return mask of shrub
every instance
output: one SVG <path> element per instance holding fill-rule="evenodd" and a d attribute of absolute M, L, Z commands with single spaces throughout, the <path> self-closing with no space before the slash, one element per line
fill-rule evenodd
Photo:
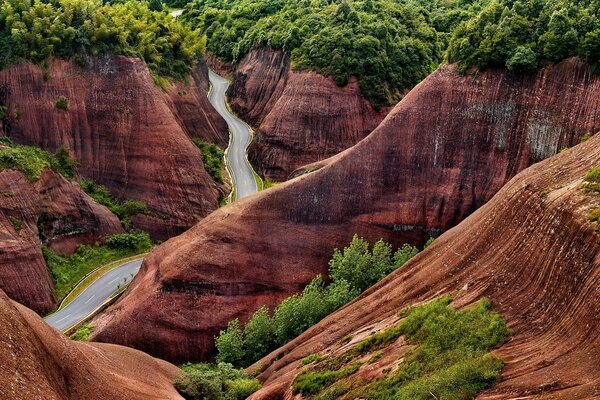
<path fill-rule="evenodd" d="M 219 146 L 210 143 L 204 142 L 196 138 L 193 138 L 193 143 L 201 150 L 203 163 L 206 171 L 214 180 L 220 183 L 223 183 L 222 172 L 224 168 L 224 151 Z"/>
<path fill-rule="evenodd" d="M 69 106 L 68 101 L 65 97 L 61 96 L 59 96 L 56 101 L 55 105 L 58 110 L 68 111 Z"/>
<path fill-rule="evenodd" d="M 188 364 L 182 365 L 182 376 L 174 382 L 175 388 L 188 399 L 199 400 L 244 400 L 261 387 L 258 380 L 249 378 L 242 370 L 235 369 L 231 364 L 223 363 L 218 363 L 217 365 L 203 364 Z"/>
<path fill-rule="evenodd" d="M 21 230 L 22 228 L 22 221 L 19 219 L 13 216 L 8 216 L 8 218 L 10 222 L 13 227 L 17 232 Z"/>
<path fill-rule="evenodd" d="M 511 71 L 533 71 L 537 69 L 538 65 L 538 61 L 537 54 L 531 49 L 527 47 L 523 46 L 518 46 L 512 56 L 506 61 L 506 67 Z"/>
<path fill-rule="evenodd" d="M 597 166 L 588 172 L 584 178 L 584 180 L 588 183 L 586 187 L 586 190 L 597 192 L 600 192 L 600 166 Z"/>
<path fill-rule="evenodd" d="M 109 249 L 138 251 L 140 252 L 145 250 L 151 248 L 152 244 L 151 240 L 148 234 L 144 232 L 135 233 L 117 234 L 110 237 L 106 240 L 106 245 Z"/>
<path fill-rule="evenodd" d="M 6 116 L 7 111 L 7 107 L 2 105 L 0 105 L 0 120 L 3 120 Z"/>
<path fill-rule="evenodd" d="M 77 168 L 77 163 L 74 159 L 70 158 L 68 151 L 65 147 L 61 146 L 57 151 L 55 155 L 58 165 L 58 169 L 63 176 L 70 180 L 75 176 Z"/>
<path fill-rule="evenodd" d="M 70 339 L 80 341 L 89 341 L 89 337 L 92 332 L 94 328 L 94 326 L 90 324 L 84 324 L 75 331 L 70 337 Z"/>
<path fill-rule="evenodd" d="M 243 335 L 238 319 L 229 322 L 226 330 L 220 332 L 219 336 L 215 339 L 215 345 L 218 352 L 217 361 L 221 363 L 229 363 L 235 365 L 240 365 L 245 358 L 244 339 Z"/>
<path fill-rule="evenodd" d="M 0 148 L 0 169 L 11 169 L 20 171 L 24 173 L 30 181 L 36 181 L 40 179 L 43 171 L 47 168 L 57 170 L 58 166 L 56 160 L 48 153 L 36 147 L 12 145 L 12 146 Z"/>

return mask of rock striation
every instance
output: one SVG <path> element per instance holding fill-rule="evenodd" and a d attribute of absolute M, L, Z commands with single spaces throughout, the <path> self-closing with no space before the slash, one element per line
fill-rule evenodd
<path fill-rule="evenodd" d="M 186 233 L 163 244 L 148 257 L 126 295 L 105 315 L 99 318 L 95 340 L 125 344 L 172 361 L 208 359 L 214 354 L 213 337 L 234 317 L 244 321 L 263 304 L 273 305 L 291 293 L 298 291 L 318 273 L 325 273 L 333 248 L 347 245 L 355 232 L 371 241 L 383 238 L 396 246 L 406 242 L 418 244 L 455 226 L 488 201 L 515 175 L 529 166 L 578 143 L 583 134 L 600 130 L 600 78 L 593 75 L 588 67 L 576 59 L 572 59 L 529 75 L 512 74 L 504 70 L 490 70 L 475 77 L 458 75 L 454 66 L 444 65 L 412 90 L 368 137 L 330 160 L 321 168 L 214 212 Z"/>
<path fill-rule="evenodd" d="M 21 305 L 11 302 L 4 293 L 0 291 L 0 391 L 0 398 L 7 400 L 36 399 L 52 400 L 87 399 L 97 400 L 106 399 L 138 400 L 159 399 L 182 399 L 172 385 L 173 380 L 178 377 L 179 371 L 177 367 L 135 350 L 113 345 L 76 342 L 70 340 L 48 325 L 30 310 Z"/>
<path fill-rule="evenodd" d="M 350 147 L 368 135 L 384 118 L 388 109 L 377 111 L 361 96 L 357 80 L 353 77 L 345 87 L 338 87 L 332 79 L 313 72 L 291 70 L 289 58 L 282 52 L 263 47 L 251 52 L 240 62 L 228 93 L 232 109 L 256 128 L 256 138 L 249 150 L 251 162 L 266 177 L 279 181 L 285 180 L 297 167 L 330 157 Z"/>
<path fill-rule="evenodd" d="M 154 82 L 145 64 L 138 59 L 108 55 L 101 58 L 89 58 L 83 67 L 69 61 L 55 59 L 46 70 L 28 63 L 14 65 L 0 72 L 0 103 L 8 107 L 7 117 L 4 121 L 4 133 L 17 143 L 40 146 L 53 151 L 64 145 L 79 162 L 79 173 L 108 187 L 118 198 L 142 201 L 153 211 L 152 215 L 140 215 L 133 218 L 135 224 L 150 233 L 156 239 L 164 239 L 180 233 L 218 207 L 219 191 L 217 185 L 204 170 L 199 149 L 195 147 L 186 133 L 195 136 L 223 141 L 228 131 L 220 132 L 224 125 L 213 115 L 214 109 L 197 110 L 193 120 L 189 119 L 192 107 L 209 107 L 202 97 L 205 90 L 201 68 L 196 70 L 190 80 L 191 87 L 181 99 L 173 100 L 174 91 L 185 90 L 176 85 L 163 94 Z M 56 106 L 59 97 L 64 97 L 69 105 L 67 111 Z"/>
<path fill-rule="evenodd" d="M 50 170 L 46 170 L 38 182 L 30 182 L 22 172 L 3 169 L 0 173 L 0 288 L 13 299 L 41 314 L 49 312 L 57 304 L 52 294 L 53 286 L 48 269 L 42 255 L 41 246 L 47 246 L 60 253 L 72 253 L 79 244 L 92 244 L 108 236 L 123 232 L 120 222 L 108 209 L 97 204 L 74 183 L 69 182 L 60 175 Z"/>
<path fill-rule="evenodd" d="M 447 294 L 453 295 L 453 306 L 463 308 L 486 296 L 507 321 L 512 332 L 511 339 L 494 352 L 506 361 L 499 383 L 480 395 L 477 399 L 538 398 L 569 399 L 591 399 L 597 397 L 600 380 L 600 327 L 597 323 L 600 310 L 600 241 L 596 223 L 590 221 L 587 216 L 600 205 L 600 194 L 585 192 L 583 178 L 590 169 L 600 164 L 600 133 L 588 141 L 529 168 L 515 177 L 489 202 L 456 227 L 444 234 L 422 253 L 350 304 L 328 317 L 296 339 L 267 356 L 253 367 L 262 371 L 259 377 L 265 386 L 250 399 L 292 399 L 291 383 L 302 368 L 298 361 L 312 353 L 328 354 L 339 350 L 341 337 L 351 337 L 355 343 L 390 326 L 402 309 Z M 362 368 L 351 379 L 367 374 L 373 379 L 383 376 L 382 370 L 398 363 L 399 357 L 389 357 L 386 348 L 382 362 Z"/>

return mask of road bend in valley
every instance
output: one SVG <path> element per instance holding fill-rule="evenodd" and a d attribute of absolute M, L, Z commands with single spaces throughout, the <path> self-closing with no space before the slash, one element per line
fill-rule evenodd
<path fill-rule="evenodd" d="M 211 86 L 211 90 L 209 96 L 209 101 L 217 111 L 226 121 L 229 127 L 230 135 L 230 142 L 227 154 L 227 160 L 232 175 L 234 187 L 234 200 L 244 198 L 257 192 L 257 183 L 252 168 L 249 163 L 247 157 L 247 148 L 252 138 L 249 126 L 230 112 L 226 104 L 225 95 L 230 83 L 224 78 L 209 70 L 209 75 Z"/>

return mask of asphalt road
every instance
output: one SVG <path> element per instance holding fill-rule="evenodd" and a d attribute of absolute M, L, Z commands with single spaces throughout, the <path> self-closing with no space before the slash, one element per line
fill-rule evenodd
<path fill-rule="evenodd" d="M 87 317 L 107 300 L 118 288 L 118 284 L 122 285 L 130 282 L 137 273 L 142 263 L 143 259 L 139 259 L 127 262 L 111 270 L 96 280 L 68 305 L 59 311 L 46 317 L 45 320 L 48 324 L 62 331 L 71 327 Z"/>
<path fill-rule="evenodd" d="M 230 133 L 230 145 L 227 157 L 233 175 L 235 187 L 235 200 L 251 195 L 257 192 L 257 184 L 251 168 L 247 160 L 246 155 L 247 148 L 251 140 L 251 133 L 248 125 L 232 114 L 226 106 L 225 95 L 230 83 L 227 80 L 211 71 L 209 71 L 209 76 L 212 88 L 209 97 L 209 101 L 217 111 L 226 121 L 229 127 Z"/>

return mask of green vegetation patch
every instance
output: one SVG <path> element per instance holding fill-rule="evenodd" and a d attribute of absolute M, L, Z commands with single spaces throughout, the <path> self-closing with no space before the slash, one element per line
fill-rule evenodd
<path fill-rule="evenodd" d="M 247 376 L 243 370 L 234 368 L 231 364 L 221 363 L 216 365 L 206 364 L 188 364 L 181 366 L 183 372 L 181 377 L 174 382 L 176 388 L 186 399 L 199 400 L 211 399 L 220 400 L 244 400 L 261 387 L 257 379 L 253 379 Z"/>
<path fill-rule="evenodd" d="M 366 289 L 405 263 L 418 253 L 418 249 L 409 245 L 404 245 L 394 253 L 391 246 L 380 240 L 371 248 L 365 240 L 355 235 L 350 245 L 342 251 L 336 249 L 329 265 L 330 284 L 326 284 L 320 274 L 304 288 L 303 292 L 287 298 L 278 305 L 271 316 L 268 307 L 263 307 L 257 311 L 244 327 L 241 327 L 238 320 L 231 321 L 216 339 L 216 347 L 218 351 L 217 360 L 241 367 L 246 367 L 257 361 L 272 351 L 293 339 L 328 315 L 353 299 Z"/>
<path fill-rule="evenodd" d="M 197 138 L 193 138 L 192 140 L 195 145 L 201 150 L 203 163 L 206 171 L 214 180 L 220 183 L 223 183 L 224 159 L 224 151 L 218 146 L 214 144 L 205 142 Z"/>
<path fill-rule="evenodd" d="M 13 216 L 8 216 L 8 218 L 13 227 L 17 232 L 21 230 L 22 228 L 22 221 L 19 219 Z"/>
<path fill-rule="evenodd" d="M 120 201 L 114 197 L 106 187 L 96 183 L 92 180 L 87 180 L 85 179 L 78 182 L 83 190 L 98 203 L 105 206 L 114 214 L 118 216 L 124 228 L 130 231 L 133 230 L 133 224 L 131 221 L 131 217 L 137 214 L 150 214 L 150 211 L 145 203 L 139 201 L 131 200 Z"/>
<path fill-rule="evenodd" d="M 596 166 L 598 167 L 595 167 L 591 170 L 585 175 L 584 179 L 587 183 L 586 188 L 585 186 L 586 191 L 600 192 L 600 166 Z"/>
<path fill-rule="evenodd" d="M 56 157 L 48 152 L 34 146 L 24 146 L 11 144 L 9 140 L 2 140 L 4 147 L 0 147 L 0 169 L 11 169 L 20 171 L 24 173 L 30 181 L 36 181 L 40 179 L 43 171 L 48 168 L 60 173 L 68 179 L 72 178 L 76 170 L 76 163 L 68 155 L 65 149 L 58 149 Z"/>
<path fill-rule="evenodd" d="M 521 1 L 503 0 L 491 0 L 477 17 L 462 22 L 456 29 L 448 48 L 447 57 L 449 62 L 457 62 L 461 72 L 466 72 L 471 66 L 481 70 L 492 66 L 506 66 L 509 70 L 522 71 L 536 70 L 542 61 L 558 62 L 572 56 L 579 56 L 590 64 L 595 72 L 600 72 L 600 3 L 594 0 L 559 0 L 525 0 Z"/>
<path fill-rule="evenodd" d="M 73 57 L 78 64 L 83 66 L 81 53 L 95 55 L 109 53 L 121 54 L 141 58 L 155 74 L 181 79 L 185 78 L 204 50 L 203 41 L 199 39 L 199 34 L 181 24 L 165 12 L 150 10 L 147 2 L 137 1 L 106 3 L 96 0 L 58 0 L 49 2 L 41 0 L 24 1 L 16 0 L 4 0 L 0 9 L 0 69 L 16 61 L 23 59 L 30 60 L 36 63 L 43 63 L 54 56 L 65 58 Z M 57 102 L 57 108 L 62 109 Z"/>
<path fill-rule="evenodd" d="M 97 244 L 93 246 L 79 246 L 74 254 L 70 256 L 62 256 L 58 255 L 51 249 L 44 247 L 43 254 L 46 262 L 51 272 L 55 287 L 54 293 L 55 297 L 58 301 L 62 300 L 77 284 L 81 279 L 96 268 L 113 261 L 148 251 L 153 246 L 150 237 L 145 233 L 129 233 L 116 235 L 108 238 L 105 245 Z"/>
<path fill-rule="evenodd" d="M 251 50 L 265 45 L 282 50 L 291 57 L 293 69 L 315 70 L 326 76 L 332 76 L 337 84 L 342 86 L 347 84 L 351 76 L 358 76 L 361 93 L 376 107 L 393 104 L 398 100 L 405 89 L 411 88 L 429 74 L 441 62 L 450 32 L 461 21 L 476 13 L 479 9 L 479 2 L 431 1 L 356 0 L 314 1 L 256 0 L 196 0 L 186 6 L 182 18 L 208 36 L 207 50 L 223 61 L 237 63 Z"/>
<path fill-rule="evenodd" d="M 67 111 L 68 111 L 69 107 L 69 105 L 68 101 L 65 97 L 61 96 L 59 96 L 56 101 L 55 106 L 58 110 Z"/>
<path fill-rule="evenodd" d="M 358 357 L 376 350 L 371 359 L 381 356 L 381 349 L 388 346 L 403 335 L 407 341 L 416 347 L 408 353 L 395 371 L 391 371 L 382 378 L 352 386 L 343 386 L 343 393 L 337 392 L 337 398 L 393 399 L 473 399 L 479 391 L 491 386 L 497 379 L 503 364 L 502 360 L 488 353 L 506 341 L 510 333 L 503 318 L 492 310 L 489 300 L 482 299 L 473 307 L 460 311 L 448 306 L 451 300 L 448 295 L 410 310 L 406 318 L 397 325 L 367 339 L 338 357 L 320 362 L 300 374 L 293 383 L 293 392 L 313 396 L 317 399 L 331 399 L 331 390 L 323 390 L 348 375 L 348 368 L 355 369 Z"/>
<path fill-rule="evenodd" d="M 85 341 L 85 342 L 89 341 L 89 337 L 92 332 L 93 332 L 94 328 L 94 326 L 90 324 L 84 324 L 75 331 L 70 337 L 70 339 L 80 341 Z"/>

